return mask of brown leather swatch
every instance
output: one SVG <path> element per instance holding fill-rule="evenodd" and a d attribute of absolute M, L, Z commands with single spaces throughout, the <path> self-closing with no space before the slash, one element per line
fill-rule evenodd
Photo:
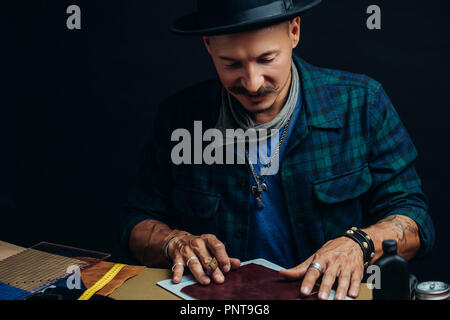
<path fill-rule="evenodd" d="M 279 274 L 279 272 L 257 264 L 251 263 L 231 271 L 225 275 L 225 282 L 222 284 L 211 283 L 210 285 L 204 286 L 198 283 L 185 287 L 180 291 L 195 299 L 202 300 L 317 300 L 317 291 L 310 296 L 306 297 L 300 295 L 300 280 L 292 281 L 284 280 Z"/>
<path fill-rule="evenodd" d="M 146 268 L 145 266 L 134 266 L 128 265 L 119 271 L 119 272 L 108 284 L 96 293 L 100 295 L 107 296 L 114 292 L 118 288 L 127 280 L 139 274 L 142 270 Z M 83 270 L 81 270 L 81 277 L 84 285 L 88 288 L 95 284 L 99 280 L 113 267 L 115 263 L 100 261 L 94 265 Z M 96 259 L 88 258 L 84 257 L 77 259 L 89 262 L 96 262 Z"/>

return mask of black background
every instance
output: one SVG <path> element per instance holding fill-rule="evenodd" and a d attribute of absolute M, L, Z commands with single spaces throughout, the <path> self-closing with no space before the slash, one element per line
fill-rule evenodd
<path fill-rule="evenodd" d="M 120 210 L 136 178 L 139 155 L 151 127 L 156 105 L 167 96 L 196 82 L 215 76 L 215 70 L 200 38 L 173 35 L 167 29 L 171 19 L 195 9 L 195 0 L 161 1 L 124 0 L 120 1 L 39 0 L 2 2 L 0 58 L 1 75 L 0 122 L 0 239 L 22 246 L 30 246 L 42 240 L 112 253 L 114 261 L 126 260 L 119 248 L 118 237 Z M 445 1 L 399 1 L 325 0 L 321 5 L 302 18 L 301 42 L 295 52 L 310 63 L 319 66 L 366 74 L 382 83 L 420 153 L 416 165 L 430 203 L 430 212 L 436 228 L 437 240 L 432 254 L 425 260 L 412 263 L 411 270 L 422 280 L 442 280 L 450 282 L 449 242 L 450 230 L 450 155 L 449 96 L 450 17 Z M 75 3 L 81 7 L 82 30 L 68 30 L 66 26 L 66 7 Z M 370 31 L 366 28 L 367 7 L 372 4 L 380 5 L 382 12 L 382 29 Z"/>

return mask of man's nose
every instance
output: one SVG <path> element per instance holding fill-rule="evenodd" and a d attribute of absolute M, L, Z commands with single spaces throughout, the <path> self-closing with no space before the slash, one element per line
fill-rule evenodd
<path fill-rule="evenodd" d="M 257 94 L 258 90 L 264 85 L 264 76 L 259 72 L 258 68 L 253 66 L 249 66 L 246 70 L 246 74 L 244 75 L 242 79 L 243 84 L 242 82 L 243 87 L 247 90 L 248 94 L 253 95 Z"/>

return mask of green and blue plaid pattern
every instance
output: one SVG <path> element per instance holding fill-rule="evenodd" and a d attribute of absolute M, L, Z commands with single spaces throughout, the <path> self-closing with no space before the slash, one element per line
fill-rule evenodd
<path fill-rule="evenodd" d="M 390 215 L 399 214 L 412 218 L 419 227 L 421 247 L 417 257 L 423 257 L 431 250 L 435 239 L 435 231 L 429 215 L 426 197 L 423 193 L 420 179 L 413 165 L 417 152 L 394 107 L 380 84 L 367 76 L 312 66 L 294 55 L 294 60 L 300 72 L 303 107 L 294 129 L 280 166 L 283 191 L 296 244 L 298 263 L 302 262 L 320 248 L 327 241 L 334 238 L 352 226 L 367 227 Z M 246 257 L 247 235 L 253 231 L 248 229 L 248 219 L 250 183 L 248 166 L 243 164 L 227 165 L 173 165 L 171 161 L 171 150 L 175 143 L 171 141 L 171 133 L 178 128 L 184 128 L 193 133 L 193 121 L 202 121 L 203 129 L 214 128 L 218 115 L 221 85 L 218 79 L 213 79 L 185 90 L 162 103 L 155 121 L 154 133 L 144 153 L 137 186 L 132 191 L 125 209 L 122 237 L 123 245 L 127 247 L 129 234 L 134 225 L 145 219 L 157 219 L 174 228 L 185 230 L 193 234 L 213 233 L 225 243 L 230 257 Z"/>

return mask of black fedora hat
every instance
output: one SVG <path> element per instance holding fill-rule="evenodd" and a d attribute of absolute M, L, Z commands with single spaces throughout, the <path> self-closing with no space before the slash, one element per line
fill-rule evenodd
<path fill-rule="evenodd" d="M 295 17 L 313 7 L 321 2 L 321 0 L 197 0 L 197 11 L 179 18 L 171 25 L 170 30 L 178 34 L 191 35 L 218 35 L 239 32 L 283 22 Z"/>

